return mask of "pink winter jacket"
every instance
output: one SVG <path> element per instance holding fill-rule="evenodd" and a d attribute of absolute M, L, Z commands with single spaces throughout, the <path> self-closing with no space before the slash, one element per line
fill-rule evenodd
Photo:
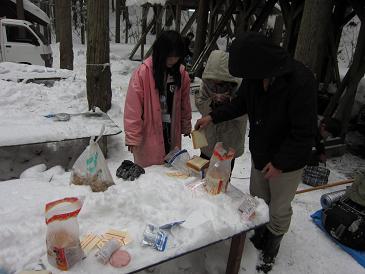
<path fill-rule="evenodd" d="M 134 72 L 130 81 L 125 102 L 124 115 L 125 144 L 135 146 L 133 153 L 134 157 L 134 162 L 144 167 L 155 165 L 163 164 L 165 153 L 160 105 L 159 92 L 156 88 L 153 74 L 152 57 L 148 57 Z M 182 77 L 181 88 L 176 90 L 174 95 L 172 116 L 171 133 L 172 148 L 177 147 L 181 148 L 181 135 L 191 133 L 191 109 L 189 92 L 190 90 L 190 81 L 189 76 L 182 65 L 180 70 Z"/>

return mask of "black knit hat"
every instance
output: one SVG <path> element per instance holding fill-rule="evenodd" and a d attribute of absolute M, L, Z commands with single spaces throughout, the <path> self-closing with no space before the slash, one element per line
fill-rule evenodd
<path fill-rule="evenodd" d="M 231 74 L 236 77 L 240 77 L 246 79 L 262 79 L 280 76 L 292 72 L 293 62 L 294 62 L 291 56 L 282 48 L 272 43 L 262 34 L 255 32 L 247 32 L 232 42 L 229 52 L 229 70 Z"/>

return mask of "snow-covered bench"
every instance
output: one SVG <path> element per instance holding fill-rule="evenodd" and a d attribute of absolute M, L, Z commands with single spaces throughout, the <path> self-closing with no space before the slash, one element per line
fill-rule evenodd
<path fill-rule="evenodd" d="M 58 69 L 41 66 L 34 65 L 20 64 L 8 62 L 2 62 L 0 65 L 0 80 L 29 83 L 39 83 L 51 86 L 53 82 L 75 76 L 74 72 L 70 70 L 62 69 Z"/>
<path fill-rule="evenodd" d="M 28 117 L 22 116 L 18 117 L 0 117 L 0 180 L 4 180 L 18 177 L 22 171 L 31 166 L 42 163 L 47 163 L 48 166 L 61 165 L 68 169 L 71 168 L 73 163 L 88 144 L 90 137 L 94 136 L 98 136 L 103 125 L 106 127 L 103 136 L 109 136 L 119 134 L 122 130 L 104 113 L 100 113 L 100 116 L 84 114 L 71 116 L 69 121 L 56 121 L 52 118 L 48 118 L 38 115 Z M 106 153 L 106 146 L 103 151 Z"/>

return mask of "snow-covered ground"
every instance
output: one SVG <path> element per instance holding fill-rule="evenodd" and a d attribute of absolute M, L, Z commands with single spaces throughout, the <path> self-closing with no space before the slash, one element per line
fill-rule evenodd
<path fill-rule="evenodd" d="M 300 194 L 295 197 L 293 204 L 294 213 L 290 229 L 283 240 L 276 264 L 272 270 L 271 274 L 292 273 L 354 273 L 364 273 L 364 269 L 346 253 L 324 235 L 311 221 L 310 214 L 320 208 L 320 196 L 324 193 L 345 188 L 336 187 L 330 189 Z M 74 72 L 76 77 L 58 82 L 52 88 L 41 85 L 0 81 L 0 115 L 17 117 L 20 112 L 38 113 L 42 114 L 46 113 L 68 112 L 73 113 L 82 112 L 87 110 L 85 69 L 86 49 L 83 45 L 74 44 Z M 229 250 L 230 241 L 225 241 L 142 272 L 159 274 L 166 273 L 224 273 Z M 115 44 L 111 43 L 111 52 L 112 89 L 113 91 L 112 108 L 107 114 L 123 129 L 123 111 L 126 92 L 131 73 L 140 63 L 131 61 L 127 57 L 133 45 Z M 13 235 L 14 231 L 8 231 L 8 224 L 0 222 L 0 266 L 9 267 L 12 271 L 20 269 L 11 264 L 18 262 L 17 266 L 23 267 L 33 262 L 36 257 L 43 255 L 31 253 L 33 247 L 8 236 Z M 346 153 L 343 157 L 331 159 L 328 165 L 331 169 L 330 181 L 336 181 L 352 175 L 355 170 L 364 168 L 364 161 Z M 124 142 L 124 135 L 120 134 L 109 138 L 108 147 L 108 165 L 113 175 L 120 164 L 123 160 L 132 158 L 126 149 Z M 237 159 L 233 173 L 232 184 L 243 191 L 248 192 L 250 164 L 250 155 L 247 144 L 245 155 Z M 45 171 L 43 167 L 22 176 L 28 177 L 31 185 L 37 185 L 37 181 L 55 177 L 68 177 L 69 173 L 58 167 Z M 245 248 L 240 273 L 254 273 L 258 254 L 250 242 L 246 240 Z M 0 211 L 0 220 L 8 214 L 12 214 L 14 222 L 19 222 L 18 233 L 22 233 L 21 224 L 28 211 L 20 211 L 10 212 L 3 207 Z M 3 245 L 24 245 L 25 252 L 21 254 L 3 253 Z M 199 154 L 198 150 L 193 150 L 190 138 L 183 137 L 183 147 L 188 149 L 190 155 Z M 45 238 L 36 231 L 46 224 L 38 223 L 34 225 L 34 233 L 43 244 Z M 58 47 L 53 45 L 55 66 L 58 67 Z M 21 184 L 18 189 L 13 186 L 12 191 L 22 193 Z M 193 123 L 200 117 L 196 111 L 193 115 Z M 7 192 L 0 192 L 0 199 L 5 199 Z M 41 198 L 50 201 L 55 197 L 51 195 Z M 114 197 L 112 201 L 117 202 L 118 197 Z M 42 215 L 44 211 L 39 211 L 38 217 Z M 155 172 L 152 167 L 151 176 Z M 22 199 L 22 203 L 26 203 L 26 199 Z M 8 185 L 13 182 L 3 182 Z M 301 184 L 300 188 L 307 187 Z M 47 169 L 53 168 L 47 165 Z"/>

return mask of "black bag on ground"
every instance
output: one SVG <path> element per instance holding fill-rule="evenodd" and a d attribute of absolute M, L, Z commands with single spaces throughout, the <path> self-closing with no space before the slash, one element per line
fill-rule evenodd
<path fill-rule="evenodd" d="M 324 166 L 307 166 L 304 168 L 302 180 L 306 184 L 314 187 L 316 186 L 323 185 L 328 183 L 328 179 L 330 172 L 330 170 Z"/>
<path fill-rule="evenodd" d="M 339 242 L 351 248 L 358 250 L 365 250 L 365 207 L 354 202 L 348 198 L 345 198 L 333 204 L 333 206 L 329 208 L 323 210 L 323 216 L 322 221 L 325 228 L 328 233 Z"/>

